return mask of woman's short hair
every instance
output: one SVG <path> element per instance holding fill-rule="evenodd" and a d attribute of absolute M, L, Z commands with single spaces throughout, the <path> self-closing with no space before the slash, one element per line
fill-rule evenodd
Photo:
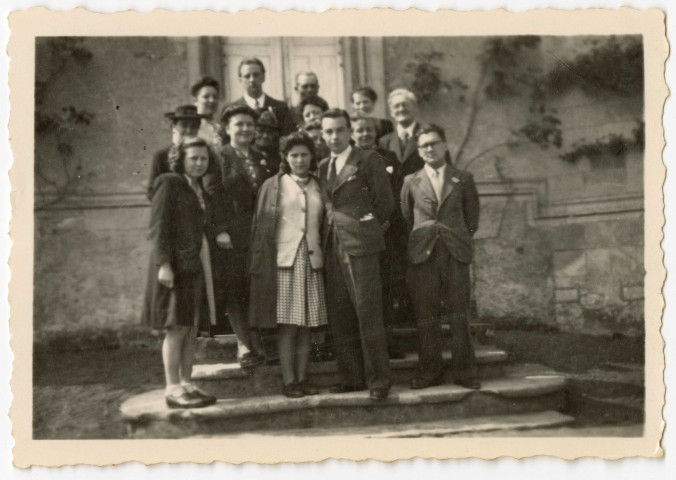
<path fill-rule="evenodd" d="M 247 105 L 232 105 L 227 107 L 222 113 L 221 122 L 224 127 L 228 125 L 229 121 L 233 116 L 241 114 L 248 115 L 253 119 L 254 123 L 256 123 L 258 119 L 258 113 L 253 109 Z"/>
<path fill-rule="evenodd" d="M 311 95 L 301 100 L 299 106 L 301 113 L 304 111 L 305 106 L 310 105 L 316 106 L 322 110 L 323 113 L 329 110 L 329 106 L 325 99 L 319 96 L 315 95 Z"/>
<path fill-rule="evenodd" d="M 168 153 L 168 160 L 169 168 L 172 172 L 181 174 L 185 172 L 184 159 L 185 161 L 186 152 L 188 148 L 197 147 L 203 147 L 207 149 L 209 160 L 209 164 L 210 166 L 215 159 L 215 155 L 206 141 L 199 137 L 191 137 L 183 140 L 179 143 L 172 146 Z"/>
<path fill-rule="evenodd" d="M 444 142 L 446 142 L 446 136 L 443 128 L 437 124 L 431 123 L 427 123 L 429 124 L 424 124 L 420 126 L 415 135 L 415 140 L 418 141 L 419 137 L 424 134 L 436 133 L 440 138 Z"/>
<path fill-rule="evenodd" d="M 217 94 L 220 93 L 220 85 L 218 81 L 212 77 L 208 76 L 204 76 L 191 86 L 191 95 L 196 98 L 201 89 L 205 87 L 212 87 L 216 90 Z"/>
<path fill-rule="evenodd" d="M 311 155 L 311 159 L 310 170 L 315 170 L 317 164 L 315 144 L 311 137 L 306 133 L 302 131 L 292 133 L 281 140 L 281 147 L 280 151 L 282 155 L 282 164 L 285 166 L 286 170 L 279 169 L 288 172 L 290 171 L 286 157 L 293 147 L 298 146 L 303 146 L 307 147 Z"/>
<path fill-rule="evenodd" d="M 351 97 L 354 102 L 354 94 L 360 94 L 364 95 L 368 98 L 374 103 L 376 103 L 378 96 L 376 92 L 372 87 L 368 86 L 361 86 L 352 91 Z"/>
<path fill-rule="evenodd" d="M 418 101 L 416 95 L 408 89 L 403 88 L 399 88 L 392 91 L 388 96 L 388 104 L 392 103 L 392 99 L 397 96 L 403 96 L 406 100 L 411 102 L 417 105 Z"/>

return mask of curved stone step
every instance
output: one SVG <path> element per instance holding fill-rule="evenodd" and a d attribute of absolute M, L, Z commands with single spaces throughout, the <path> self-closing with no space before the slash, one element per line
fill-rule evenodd
<path fill-rule="evenodd" d="M 137 438 L 181 438 L 186 436 L 291 429 L 338 428 L 354 426 L 399 424 L 447 419 L 527 413 L 560 409 L 564 406 L 566 377 L 547 369 L 537 372 L 531 370 L 524 372 L 517 369 L 510 370 L 504 378 L 483 380 L 481 390 L 470 390 L 454 385 L 442 385 L 422 390 L 412 390 L 403 385 L 394 385 L 387 401 L 375 402 L 369 399 L 368 391 L 342 394 L 323 393 L 293 400 L 278 394 L 258 397 L 221 399 L 213 406 L 201 409 L 174 410 L 166 407 L 162 388 L 133 397 L 122 404 L 121 411 L 131 435 Z"/>
<path fill-rule="evenodd" d="M 496 435 L 501 433 L 505 436 L 510 436 L 517 432 L 523 432 L 534 429 L 542 431 L 571 424 L 575 418 L 556 411 L 548 410 L 542 412 L 496 416 L 487 416 L 464 418 L 456 418 L 423 422 L 402 423 L 386 425 L 363 426 L 336 428 L 290 429 L 261 432 L 213 435 L 196 435 L 188 438 L 244 438 L 251 439 L 278 436 L 288 437 L 292 436 L 333 437 L 338 436 L 342 439 L 350 438 L 428 438 L 481 436 L 487 434 Z"/>
<path fill-rule="evenodd" d="M 280 366 L 264 366 L 257 368 L 254 372 L 242 370 L 236 363 L 194 365 L 192 380 L 206 390 L 220 398 L 268 395 L 279 393 L 282 389 Z M 507 353 L 499 349 L 477 348 L 476 353 L 478 368 L 478 374 L 480 378 L 494 378 L 504 374 L 505 364 L 508 358 Z M 310 363 L 308 370 L 310 380 L 319 387 L 328 387 L 340 381 L 335 360 L 330 362 Z M 415 374 L 415 369 L 417 365 L 417 354 L 408 354 L 405 359 L 390 361 L 392 379 L 392 383 L 408 383 Z M 446 363 L 450 363 L 452 356 L 451 352 L 444 352 L 443 356 Z M 447 384 L 452 382 L 451 371 L 447 371 L 444 379 Z"/>

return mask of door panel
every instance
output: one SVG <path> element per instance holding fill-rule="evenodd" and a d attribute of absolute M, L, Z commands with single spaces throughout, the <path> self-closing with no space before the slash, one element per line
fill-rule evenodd
<path fill-rule="evenodd" d="M 294 105 L 298 102 L 298 97 L 294 90 L 295 74 L 304 71 L 314 71 L 320 80 L 320 94 L 333 107 L 344 107 L 345 80 L 343 70 L 343 60 L 340 37 L 226 37 L 223 42 L 225 91 L 227 103 L 233 101 L 242 96 L 242 89 L 239 82 L 238 67 L 243 58 L 253 56 L 259 58 L 266 67 L 266 81 L 264 85 L 264 91 L 273 97 L 287 101 L 291 100 Z"/>

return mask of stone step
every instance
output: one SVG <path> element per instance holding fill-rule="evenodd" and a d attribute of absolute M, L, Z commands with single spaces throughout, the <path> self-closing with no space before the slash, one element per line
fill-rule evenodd
<path fill-rule="evenodd" d="M 237 353 L 237 340 L 235 335 L 216 335 L 212 337 L 199 337 L 195 356 L 197 363 L 217 363 L 222 362 L 227 363 L 236 361 Z M 417 331 L 414 325 L 409 326 L 397 326 L 392 329 L 392 335 L 403 350 L 410 353 L 417 351 Z M 491 323 L 470 323 L 470 330 L 476 346 L 489 345 L 493 336 Z M 275 336 L 265 337 L 266 350 L 270 352 L 271 356 L 276 357 Z M 450 329 L 449 325 L 442 325 L 442 333 L 446 336 L 450 336 Z"/>
<path fill-rule="evenodd" d="M 550 429 L 567 425 L 574 422 L 576 418 L 551 410 L 541 412 L 495 416 L 485 416 L 470 418 L 457 418 L 437 420 L 426 422 L 416 422 L 399 424 L 336 428 L 292 429 L 250 433 L 211 435 L 196 435 L 189 437 L 198 439 L 213 438 L 241 438 L 252 439 L 277 436 L 290 437 L 339 437 L 343 440 L 349 438 L 431 438 L 477 436 L 488 434 L 501 434 L 508 436 L 534 429 Z"/>
<path fill-rule="evenodd" d="M 253 371 L 242 370 L 237 363 L 218 363 L 194 365 L 192 377 L 196 384 L 220 398 L 233 397 L 246 397 L 275 394 L 281 392 L 282 384 L 280 366 L 261 366 Z M 495 378 L 503 375 L 507 357 L 506 352 L 496 349 L 482 348 L 476 349 L 476 355 L 478 367 L 478 377 L 483 378 Z M 308 368 L 309 378 L 318 387 L 328 387 L 340 381 L 335 360 L 330 362 L 310 363 Z M 407 354 L 406 359 L 396 360 L 390 360 L 392 379 L 392 383 L 398 383 L 407 384 L 414 376 L 418 358 L 417 354 Z M 451 352 L 443 352 L 445 362 L 450 363 L 452 356 Z M 445 376 L 446 383 L 452 383 L 452 376 L 449 368 Z"/>
<path fill-rule="evenodd" d="M 404 385 L 394 385 L 386 402 L 375 402 L 369 399 L 368 391 L 342 394 L 322 393 L 297 399 L 290 399 L 279 394 L 258 397 L 221 399 L 215 405 L 200 409 L 170 409 L 165 406 L 163 389 L 153 390 L 128 399 L 121 405 L 121 414 L 128 427 L 129 435 L 135 438 L 182 438 L 197 435 L 212 435 L 228 433 L 299 429 L 336 428 L 375 425 L 386 425 L 532 413 L 564 408 L 566 377 L 550 369 L 527 365 L 508 367 L 503 378 L 483 380 L 480 390 L 469 390 L 452 384 L 433 387 L 422 390 L 412 390 Z"/>

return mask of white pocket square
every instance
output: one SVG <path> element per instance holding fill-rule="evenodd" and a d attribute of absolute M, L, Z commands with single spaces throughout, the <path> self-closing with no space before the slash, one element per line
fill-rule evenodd
<path fill-rule="evenodd" d="M 372 213 L 368 213 L 360 218 L 360 222 L 363 222 L 372 220 L 375 218 L 373 214 Z"/>

